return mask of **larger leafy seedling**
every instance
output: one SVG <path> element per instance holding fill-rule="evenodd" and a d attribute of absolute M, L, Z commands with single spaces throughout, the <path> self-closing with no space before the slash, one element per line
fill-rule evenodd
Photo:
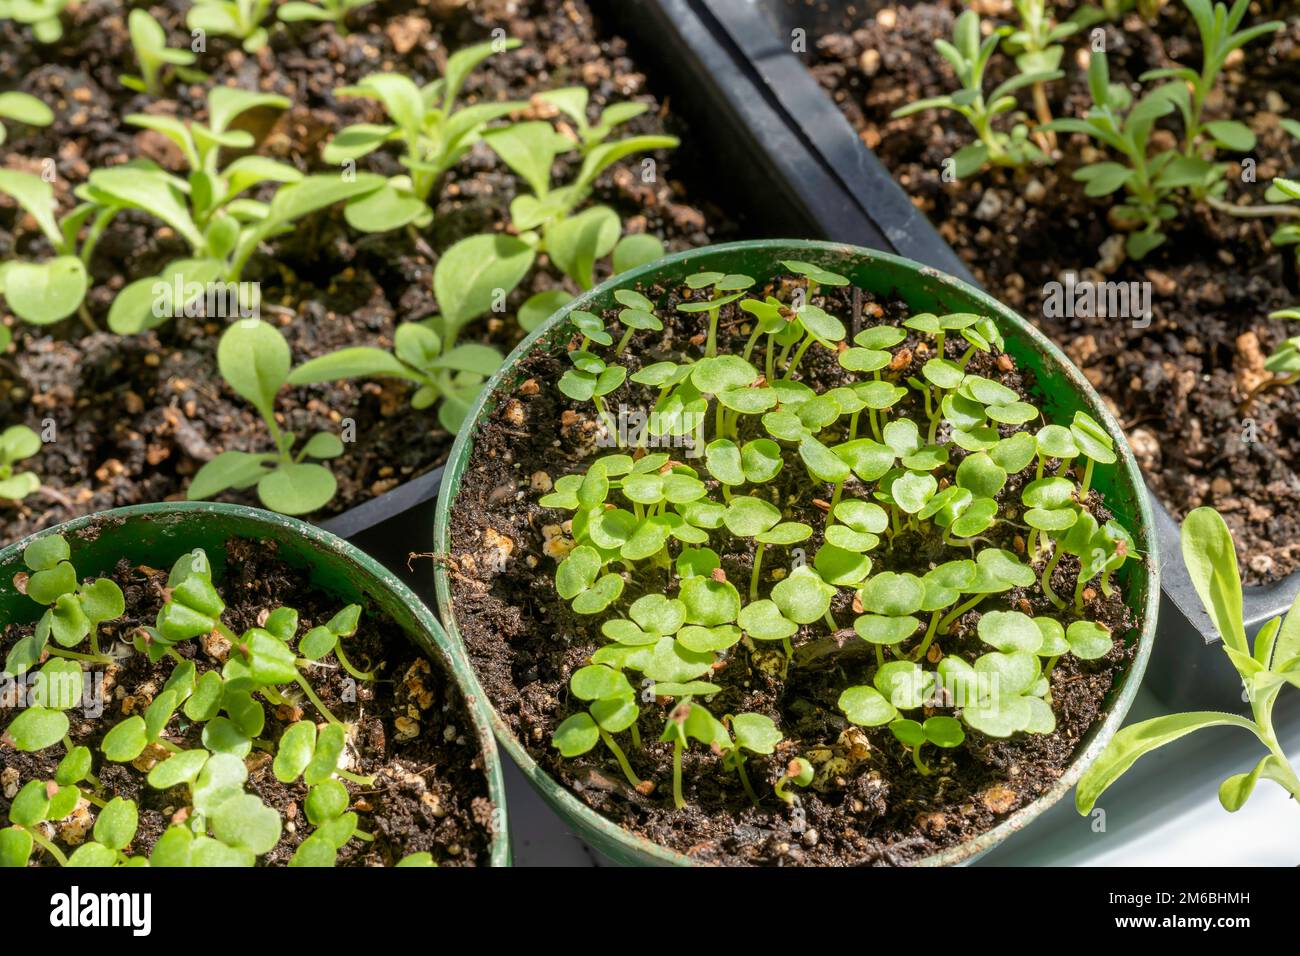
<path fill-rule="evenodd" d="M 257 453 L 229 450 L 220 453 L 199 470 L 186 493 L 191 500 L 213 497 L 225 491 L 255 487 L 260 500 L 267 508 L 286 514 L 302 514 L 321 509 L 334 495 L 338 484 L 331 471 L 319 461 L 336 458 L 345 451 L 341 439 L 333 432 L 319 432 L 300 444 L 296 435 L 281 428 L 275 414 L 276 396 L 289 377 L 291 358 L 288 342 L 273 326 L 259 320 L 252 322 L 238 322 L 227 329 L 218 345 L 218 365 L 229 388 L 256 408 L 271 437 L 275 451 Z"/>

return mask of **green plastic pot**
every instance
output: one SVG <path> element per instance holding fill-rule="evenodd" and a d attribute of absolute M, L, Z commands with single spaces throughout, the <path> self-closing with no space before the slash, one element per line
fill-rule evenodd
<path fill-rule="evenodd" d="M 482 753 L 489 796 L 496 809 L 489 862 L 494 866 L 509 866 L 511 861 L 502 768 L 492 731 L 494 721 L 463 655 L 425 605 L 394 575 L 348 542 L 303 521 L 264 510 L 223 503 L 195 502 L 149 504 L 123 508 L 79 518 L 31 536 L 0 551 L 0 622 L 36 621 L 43 609 L 8 585 L 16 573 L 26 570 L 21 554 L 33 540 L 59 533 L 68 539 L 77 571 L 83 579 L 109 574 L 119 559 L 168 569 L 180 556 L 195 548 L 203 548 L 211 559 L 217 581 L 224 569 L 226 539 L 237 537 L 277 543 L 279 557 L 292 567 L 308 569 L 313 585 L 343 602 L 360 604 L 364 609 L 387 616 L 460 687 Z"/>
<path fill-rule="evenodd" d="M 1071 764 L 1047 792 L 980 836 L 922 859 L 920 865 L 952 865 L 971 861 L 1031 822 L 1066 794 L 1117 732 L 1136 694 L 1152 648 L 1159 604 L 1159 559 L 1151 509 L 1140 474 L 1119 426 L 1091 385 L 1052 342 L 1019 316 L 984 293 L 948 275 L 897 256 L 863 248 L 827 242 L 770 240 L 726 244 L 675 254 L 617 277 L 573 300 L 527 337 L 486 385 L 453 446 L 439 498 L 434 531 L 436 553 L 450 554 L 449 518 L 472 454 L 475 432 L 500 401 L 512 396 L 523 377 L 518 360 L 537 350 L 564 352 L 575 332 L 569 315 L 577 309 L 597 313 L 619 307 L 612 295 L 616 289 L 680 284 L 687 276 L 702 271 L 745 274 L 759 278 L 782 271 L 781 260 L 805 260 L 849 277 L 854 283 L 878 295 L 898 294 L 914 312 L 975 312 L 993 317 L 1005 338 L 1007 352 L 1037 377 L 1036 401 L 1052 421 L 1070 420 L 1076 410 L 1085 411 L 1109 430 L 1120 456 L 1117 465 L 1098 469 L 1093 482 L 1111 510 L 1133 532 L 1142 562 L 1129 562 L 1120 575 L 1129 604 L 1141 625 L 1124 639 L 1137 643 L 1134 660 L 1109 694 L 1103 719 L 1088 732 Z M 636 836 L 590 809 L 537 764 L 493 707 L 492 720 L 499 742 L 551 807 L 587 842 L 617 863 L 639 865 L 694 865 L 689 857 Z M 461 638 L 445 565 L 435 561 L 435 583 L 440 617 L 454 641 Z M 487 698 L 474 677 L 474 695 Z"/>

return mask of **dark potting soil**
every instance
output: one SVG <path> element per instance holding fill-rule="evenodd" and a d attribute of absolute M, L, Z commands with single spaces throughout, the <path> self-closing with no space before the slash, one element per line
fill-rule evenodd
<path fill-rule="evenodd" d="M 875 654 L 849 627 L 830 635 L 821 623 L 800 628 L 788 672 L 781 647 L 741 641 L 709 679 L 724 689 L 706 703 L 714 715 L 755 711 L 773 718 L 786 739 L 771 757 L 751 757 L 748 766 L 763 802 L 752 805 L 734 774 L 721 770 L 717 756 L 697 746 L 683 755 L 685 810 L 674 810 L 671 792 L 671 745 L 657 743 L 670 704 L 644 708 L 638 727 L 644 746 L 627 750 L 637 776 L 656 785 L 649 796 L 631 789 L 603 747 L 576 759 L 562 759 L 550 743 L 555 728 L 575 710 L 567 680 L 604 643 L 599 624 L 609 615 L 577 616 L 554 590 L 554 567 L 565 552 L 568 512 L 539 507 L 539 497 L 562 474 L 581 473 L 601 453 L 591 406 L 572 403 L 551 386 L 570 364 L 564 355 L 534 354 L 525 360 L 522 383 L 480 427 L 451 519 L 449 567 L 455 615 L 472 662 L 492 702 L 533 758 L 589 806 L 632 832 L 706 863 L 745 865 L 905 864 L 977 836 L 1052 787 L 1105 707 L 1107 695 L 1135 650 L 1121 638 L 1107 658 L 1086 663 L 1067 655 L 1050 675 L 1057 732 L 996 740 L 972 731 L 956 751 L 927 750 L 937 772 L 922 776 L 887 729 L 849 726 L 835 704 L 844 687 L 868 682 L 875 669 Z M 707 320 L 674 313 L 679 290 L 652 290 L 667 323 L 665 333 L 638 332 L 620 359 L 632 373 L 643 364 L 701 351 Z M 802 521 L 817 530 L 803 546 L 810 556 L 820 544 L 829 486 L 812 487 L 797 454 L 787 448 L 785 468 L 773 483 L 786 519 Z M 958 619 L 940 651 L 977 657 L 979 612 L 1007 606 L 1029 613 L 1057 613 L 1037 585 L 993 597 Z M 938 539 L 913 533 L 877 554 L 875 570 L 922 572 L 957 555 Z M 832 290 L 825 308 L 855 329 L 882 321 L 897 324 L 910 313 L 898 300 L 877 302 L 856 290 Z M 820 771 L 812 789 L 801 791 L 802 818 L 771 795 L 771 788 L 793 756 L 809 758 Z M 1139 624 L 1117 588 L 1110 599 L 1088 588 L 1086 614 L 1131 642 Z M 747 581 L 752 571 L 753 544 L 718 531 L 710 536 L 729 581 Z M 1007 357 L 980 354 L 969 368 L 1029 395 L 1034 382 Z M 809 351 L 799 377 L 821 390 L 850 379 L 826 349 Z M 898 382 L 918 373 L 929 348 L 913 334 L 897 348 L 887 379 Z M 729 304 L 722 312 L 719 352 L 740 353 L 749 331 L 748 316 Z M 630 381 L 606 399 L 610 407 L 653 408 L 654 394 Z M 1026 545 L 1015 528 L 999 521 L 985 536 L 985 542 L 1024 554 Z M 628 579 L 621 606 L 644 594 L 672 590 L 655 571 L 649 580 Z M 1052 577 L 1058 593 L 1073 593 L 1078 564 L 1067 556 Z M 851 595 L 843 589 L 831 608 L 840 625 L 852 620 Z M 1012 476 L 999 497 L 1017 501 L 1031 470 Z M 763 594 L 785 569 L 774 554 L 764 564 Z M 851 478 L 844 497 L 868 497 L 872 489 Z M 1111 517 L 1093 491 L 1089 502 L 1100 521 Z"/>
<path fill-rule="evenodd" d="M 353 123 L 383 121 L 377 103 L 336 97 L 333 91 L 375 71 L 397 71 L 424 83 L 440 75 L 448 53 L 504 30 L 524 46 L 493 58 L 469 77 L 461 101 L 528 100 L 536 93 L 564 85 L 586 86 L 594 106 L 634 99 L 652 108 L 619 132 L 679 134 L 683 147 L 657 155 L 657 183 L 643 183 L 637 156 L 614 166 L 599 179 L 592 200 L 618 209 L 628 230 L 655 233 L 673 249 L 705 244 L 732 226 L 713 205 L 687 197 L 681 176 L 696 184 L 705 159 L 691 156 L 691 141 L 629 57 L 623 40 L 606 32 L 583 0 L 488 0 L 423 4 L 386 0 L 352 14 L 352 34 L 340 37 L 331 25 L 273 25 L 269 47 L 250 56 L 227 38 L 211 37 L 197 64 L 212 82 L 286 94 L 292 109 L 254 111 L 238 121 L 260 140 L 256 151 L 309 171 L 324 171 L 319 151 L 332 134 Z M 0 319 L 15 329 L 15 344 L 0 359 L 0 427 L 22 422 L 55 439 L 23 466 L 43 478 L 43 487 L 20 504 L 0 503 L 0 540 L 9 541 L 81 514 L 142 502 L 182 498 L 190 477 L 220 450 L 267 451 L 271 442 L 257 413 L 225 387 L 216 369 L 215 350 L 225 319 L 181 319 L 141 336 L 89 335 L 75 317 L 47 330 L 19 323 L 0 306 Z M 348 229 L 336 209 L 299 223 L 253 259 L 243 278 L 261 283 L 264 318 L 283 329 L 296 363 L 353 344 L 391 347 L 395 326 L 436 313 L 431 280 L 438 253 L 466 235 L 505 227 L 517 181 L 481 143 L 448 175 L 437 201 L 434 224 L 423 234 L 361 235 Z M 175 147 L 159 134 L 123 124 L 132 111 L 203 118 L 208 85 L 174 85 L 159 102 L 122 88 L 117 77 L 137 71 L 122 3 L 88 0 L 67 11 L 63 41 L 43 47 L 13 21 L 0 22 L 0 86 L 35 94 L 55 111 L 55 123 L 41 130 L 11 123 L 0 166 L 38 173 L 52 160 L 60 209 L 72 208 L 74 190 L 92 171 L 143 155 L 174 171 L 182 167 Z M 376 379 L 285 389 L 277 407 L 286 428 L 302 436 L 356 422 L 355 441 L 332 465 L 339 492 L 319 515 L 341 512 L 442 463 L 452 440 L 431 411 L 411 411 L 408 384 Z M 101 328 L 114 292 L 186 253 L 184 243 L 144 213 L 119 214 L 101 240 L 91 265 L 90 312 Z M 49 254 L 36 225 L 0 198 L 0 256 Z M 509 316 L 478 322 L 462 334 L 509 351 L 521 333 Z M 149 8 L 166 26 L 173 46 L 190 46 L 183 19 L 189 4 L 172 0 Z M 511 311 L 531 294 L 560 284 L 559 275 L 544 265 L 510 299 Z M 393 150 L 363 159 L 359 166 L 390 175 L 403 171 Z M 256 505 L 251 492 L 224 496 Z M 525 116 L 554 115 L 530 105 Z"/>
<path fill-rule="evenodd" d="M 353 838 L 338 852 L 340 866 L 387 866 L 413 852 L 430 852 L 439 865 L 488 865 L 494 822 L 482 754 L 456 682 L 426 658 L 392 621 L 364 608 L 359 631 L 346 641 L 348 658 L 359 668 L 377 671 L 375 682 L 349 682 L 332 654 L 323 659 L 321 669 L 305 672 L 316 694 L 339 719 L 355 726 L 341 766 L 360 775 L 375 775 L 376 782 L 367 788 L 344 780 L 361 829 L 374 835 L 373 843 Z M 133 567 L 123 560 L 111 576 L 125 593 L 126 614 L 100 631 L 104 650 L 124 641 L 125 655 L 98 675 L 104 714 L 92 720 L 80 707 L 70 710 L 72 742 L 91 748 L 105 800 L 118 795 L 138 802 L 140 828 L 127 853 L 146 856 L 177 810 L 188 805 L 185 787 L 158 792 L 145 783 L 146 772 L 167 752 L 151 746 L 132 764 L 107 763 L 98 750 L 103 736 L 124 717 L 144 711 L 172 672 L 170 661 L 152 663 L 125 644 L 136 627 L 152 625 L 162 604 L 168 569 Z M 300 635 L 330 619 L 343 605 L 312 587 L 305 573 L 281 563 L 267 542 L 235 538 L 227 542 L 227 566 L 217 586 L 228 606 L 223 619 L 237 635 L 258 624 L 269 610 L 286 605 L 300 611 Z M 309 789 L 300 781 L 286 786 L 271 771 L 271 755 L 256 749 L 247 759 L 250 789 L 281 816 L 283 831 L 279 844 L 260 860 L 263 865 L 284 865 L 312 830 L 301 805 Z M 0 745 L 0 814 L 7 813 L 11 799 L 31 779 L 51 779 L 63 754 L 61 746 L 30 754 Z M 67 854 L 90 837 L 96 811 L 83 799 L 77 810 L 46 833 Z M 230 650 L 223 640 L 182 642 L 176 649 L 202 673 L 220 668 Z M 284 708 L 265 704 L 267 723 L 263 736 L 276 741 L 294 719 L 324 720 L 308 700 Z M 200 729 L 179 714 L 167 725 L 166 738 L 184 749 L 201 748 Z M 0 634 L 0 656 L 33 630 L 31 625 L 7 625 Z M 0 702 L 0 727 L 6 726 L 18 713 L 12 684 Z M 37 850 L 35 863 L 54 866 L 55 861 Z"/>
<path fill-rule="evenodd" d="M 1244 396 L 1268 374 L 1262 363 L 1278 341 L 1297 332 L 1295 323 L 1266 318 L 1270 312 L 1300 302 L 1293 248 L 1272 248 L 1267 236 L 1284 220 L 1235 218 L 1200 203 L 1189 204 L 1169 226 L 1167 242 L 1139 262 L 1127 261 L 1106 218 L 1112 199 L 1089 199 L 1070 175 L 1083 164 L 1111 158 L 1081 136 L 1061 137 L 1056 165 L 1012 171 L 993 169 L 954 183 L 943 181 L 943 161 L 974 139 L 970 126 L 956 113 L 933 110 L 894 120 L 889 113 L 907 103 L 956 90 L 955 75 L 931 45 L 936 38 L 950 38 L 954 19 L 967 5 L 954 0 L 910 4 L 848 4 L 844 30 L 817 39 L 811 69 L 859 134 L 992 294 L 1035 321 L 1067 351 L 1115 410 L 1151 486 L 1176 517 L 1205 504 L 1222 512 L 1236 539 L 1244 577 L 1253 584 L 1278 579 L 1300 565 L 1300 386 L 1267 391 L 1245 410 Z M 1232 56 L 1206 106 L 1206 119 L 1239 119 L 1257 133 L 1255 183 L 1230 177 L 1228 201 L 1259 204 L 1271 179 L 1300 172 L 1300 145 L 1278 125 L 1300 102 L 1300 15 L 1292 4 L 1253 4 L 1246 24 L 1285 19 L 1286 28 Z M 1104 28 L 1112 81 L 1130 84 L 1146 70 L 1182 64 L 1199 69 L 1201 45 L 1194 25 L 1180 4 L 1169 3 L 1153 29 L 1134 14 Z M 1140 329 L 1128 318 L 1055 318 L 1044 314 L 1045 286 L 1071 271 L 1094 281 L 1151 282 L 1153 318 Z M 1064 79 L 1046 86 L 1054 116 L 1082 116 L 1091 104 L 1086 82 L 1087 32 L 1065 41 Z M 982 0 L 974 5 L 984 17 L 1008 23 L 1016 16 L 1009 0 Z M 1002 52 L 993 57 L 986 89 L 1005 79 L 1014 66 Z M 1153 134 L 1154 149 L 1172 146 L 1182 127 L 1172 119 Z M 1067 0 L 1054 5 L 1063 20 L 1080 4 Z"/>

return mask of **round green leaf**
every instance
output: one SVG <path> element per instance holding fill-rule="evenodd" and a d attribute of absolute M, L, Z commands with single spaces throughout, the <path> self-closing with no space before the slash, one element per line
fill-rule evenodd
<path fill-rule="evenodd" d="M 888 723 L 897 716 L 897 711 L 879 691 L 872 687 L 864 685 L 848 687 L 838 698 L 838 706 L 845 714 L 849 721 L 857 725 L 872 727 Z"/>

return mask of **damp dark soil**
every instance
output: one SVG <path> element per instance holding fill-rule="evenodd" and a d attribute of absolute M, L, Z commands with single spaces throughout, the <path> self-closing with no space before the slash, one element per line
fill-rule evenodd
<path fill-rule="evenodd" d="M 1297 332 L 1295 324 L 1266 317 L 1300 300 L 1293 248 L 1274 248 L 1267 239 L 1279 220 L 1234 218 L 1198 202 L 1187 205 L 1168 229 L 1169 241 L 1139 262 L 1126 261 L 1106 217 L 1110 200 L 1089 199 L 1071 174 L 1083 164 L 1106 158 L 1080 135 L 1061 138 L 1056 164 L 1018 171 L 990 170 L 954 183 L 943 181 L 943 161 L 972 140 L 970 125 L 953 112 L 928 111 L 895 120 L 889 114 L 905 104 L 956 90 L 954 73 L 931 46 L 936 38 L 950 38 L 954 19 L 966 5 L 954 0 L 907 5 L 873 2 L 848 4 L 843 29 L 824 33 L 810 47 L 810 68 L 853 126 L 991 293 L 1037 323 L 1064 348 L 1112 405 L 1152 488 L 1177 517 L 1202 504 L 1217 507 L 1234 532 L 1244 575 L 1251 584 L 1275 580 L 1300 567 L 1300 386 L 1268 391 L 1246 410 L 1244 396 L 1265 377 L 1263 360 L 1280 340 Z M 1206 119 L 1239 119 L 1257 134 L 1255 182 L 1230 177 L 1228 200 L 1259 204 L 1271 179 L 1300 172 L 1300 144 L 1278 125 L 1300 105 L 1300 14 L 1286 4 L 1254 4 L 1246 23 L 1283 19 L 1285 28 L 1232 57 L 1206 107 Z M 1200 64 L 1199 34 L 1180 4 L 1170 3 L 1152 28 L 1134 14 L 1104 28 L 1112 81 L 1130 83 L 1148 69 Z M 1144 328 L 1123 317 L 1054 317 L 1044 314 L 1045 287 L 1068 272 L 1093 281 L 1151 282 L 1153 317 Z M 1087 33 L 1065 41 L 1065 80 L 1047 85 L 1055 116 L 1082 116 L 1091 104 L 1086 82 Z M 985 18 L 1008 23 L 1016 16 L 1009 0 L 982 0 L 974 5 Z M 1152 136 L 1157 148 L 1171 147 L 1181 128 L 1170 122 Z M 990 88 L 1015 68 L 999 53 L 990 68 Z M 1068 0 L 1054 5 L 1062 20 L 1080 5 Z"/>
<path fill-rule="evenodd" d="M 643 747 L 627 749 L 637 776 L 656 785 L 649 796 L 632 789 L 603 748 L 568 761 L 549 745 L 554 729 L 576 709 L 567 680 L 605 642 L 599 631 L 603 615 L 577 616 L 554 590 L 555 565 L 571 545 L 564 523 L 572 513 L 539 506 L 543 491 L 562 474 L 581 473 L 602 452 L 591 406 L 573 403 L 550 386 L 569 364 L 560 341 L 555 352 L 534 353 L 525 360 L 515 392 L 480 426 L 451 520 L 450 580 L 456 621 L 477 673 L 492 702 L 531 757 L 593 809 L 638 835 L 707 863 L 729 865 L 903 865 L 974 838 L 1050 789 L 1066 769 L 1086 733 L 1105 711 L 1113 684 L 1131 661 L 1140 624 L 1117 588 L 1110 598 L 1088 588 L 1085 614 L 1108 625 L 1119 639 L 1108 657 L 1090 663 L 1064 657 L 1050 675 L 1057 732 L 996 740 L 972 731 L 957 750 L 926 754 L 936 762 L 933 776 L 921 776 L 887 729 L 849 726 L 835 704 L 844 687 L 869 682 L 877 664 L 869 646 L 844 625 L 853 619 L 852 595 L 842 588 L 831 609 L 842 628 L 832 635 L 823 623 L 803 627 L 795 637 L 791 667 L 780 648 L 741 640 L 709 679 L 724 689 L 706 703 L 714 715 L 760 712 L 774 719 L 786 738 L 771 757 L 750 757 L 749 772 L 764 799 L 756 808 L 712 753 L 696 748 L 684 755 L 685 810 L 674 810 L 671 792 L 671 745 L 657 743 L 670 703 L 644 707 L 639 725 Z M 648 291 L 670 318 L 663 333 L 640 332 L 620 358 L 631 374 L 644 363 L 701 352 L 705 320 L 673 312 L 682 290 Z M 785 468 L 771 484 L 786 519 L 803 521 L 818 530 L 804 546 L 811 556 L 819 545 L 826 515 L 813 500 L 831 498 L 830 485 L 812 485 L 796 454 L 787 449 Z M 958 653 L 971 660 L 981 652 L 975 630 L 981 611 L 1012 607 L 1029 613 L 1057 614 L 1038 586 L 992 597 L 958 619 L 934 655 Z M 854 331 L 875 323 L 897 324 L 910 313 L 896 298 L 879 302 L 858 290 L 830 290 L 825 307 Z M 886 553 L 873 552 L 875 569 L 922 573 L 935 563 L 962 556 L 931 536 L 901 535 Z M 801 792 L 802 813 L 793 813 L 771 795 L 771 788 L 793 756 L 810 758 L 819 772 L 812 788 Z M 748 581 L 753 568 L 752 540 L 734 539 L 721 530 L 710 536 L 729 581 Z M 979 354 L 969 368 L 1030 396 L 1034 390 L 1032 376 L 1017 369 L 1010 357 Z M 825 348 L 807 354 L 799 376 L 819 391 L 845 382 L 848 375 Z M 897 347 L 886 379 L 903 382 L 932 355 L 914 334 Z M 749 331 L 747 315 L 727 305 L 722 314 L 719 352 L 740 353 Z M 650 408 L 655 396 L 630 381 L 606 399 L 611 407 Z M 670 593 L 675 585 L 655 573 L 649 580 L 627 579 L 620 607 L 647 593 Z M 985 535 L 987 543 L 1025 554 L 1025 541 L 1003 521 Z M 1058 593 L 1073 593 L 1078 564 L 1066 557 L 1052 579 Z M 764 562 L 763 594 L 786 570 L 774 555 Z M 1012 476 L 1002 494 L 1015 501 L 1033 469 Z M 872 489 L 853 478 L 845 485 L 844 497 L 868 497 Z M 1093 491 L 1089 503 L 1100 521 L 1111 516 Z M 909 415 L 924 414 L 908 397 L 901 406 Z M 952 445 L 954 467 L 963 452 Z M 919 635 L 900 647 L 915 648 Z"/>
<path fill-rule="evenodd" d="M 359 775 L 376 777 L 371 787 L 344 781 L 361 830 L 375 835 L 372 843 L 354 837 L 338 853 L 339 866 L 391 866 L 408 853 L 429 852 L 439 865 L 488 865 L 494 821 L 482 753 L 458 686 L 411 643 L 397 624 L 365 608 L 357 634 L 347 640 L 349 661 L 378 675 L 374 682 L 347 681 L 333 653 L 322 659 L 319 670 L 305 672 L 316 694 L 338 718 L 354 726 L 340 766 Z M 126 852 L 145 856 L 188 798 L 185 787 L 156 791 L 145 783 L 146 772 L 167 752 L 150 747 L 132 764 L 105 763 L 98 749 L 103 736 L 124 717 L 145 711 L 173 669 L 167 661 L 152 663 L 125 644 L 136 627 L 152 624 L 163 602 L 168 570 L 130 565 L 123 560 L 110 576 L 125 592 L 126 614 L 101 629 L 101 647 L 122 649 L 120 660 L 95 675 L 93 698 L 103 702 L 102 716 L 88 717 L 85 707 L 70 710 L 72 742 L 91 748 L 105 798 L 120 796 L 137 801 L 140 812 L 138 833 Z M 223 619 L 237 634 L 257 625 L 267 611 L 283 605 L 300 610 L 300 634 L 329 620 L 342 607 L 339 601 L 313 588 L 305 573 L 281 562 L 268 542 L 234 538 L 227 541 L 225 569 L 216 583 L 228 607 Z M 271 771 L 271 755 L 255 749 L 247 759 L 250 789 L 282 817 L 283 837 L 258 865 L 284 865 L 311 831 L 302 805 L 308 790 L 301 780 L 286 786 Z M 63 750 L 59 747 L 27 754 L 0 745 L 0 814 L 7 813 L 11 799 L 31 779 L 52 779 Z M 95 811 L 84 799 L 74 813 L 46 833 L 67 854 L 90 837 Z M 296 719 L 324 720 L 306 699 L 284 706 L 266 705 L 266 738 L 275 740 Z M 176 649 L 202 673 L 220 668 L 229 650 L 224 641 L 183 641 Z M 168 739 L 184 749 L 201 747 L 200 727 L 177 715 L 164 731 Z M 32 625 L 8 624 L 0 635 L 0 656 L 31 631 Z M 0 704 L 0 727 L 16 717 L 16 685 L 8 684 Z M 39 849 L 33 859 L 37 865 L 55 865 Z"/>
<path fill-rule="evenodd" d="M 631 134 L 673 132 L 684 147 L 657 155 L 658 182 L 647 184 L 633 170 L 637 157 L 615 165 L 599 179 L 592 199 L 617 208 L 628 230 L 656 233 L 673 249 L 705 244 L 732 228 L 724 213 L 696 196 L 705 158 L 691 155 L 691 139 L 628 55 L 624 40 L 608 32 L 583 0 L 485 0 L 423 4 L 385 0 L 353 13 L 346 38 L 327 25 L 273 25 L 270 46 L 250 56 L 225 38 L 211 36 L 196 65 L 212 76 L 209 84 L 172 86 L 166 100 L 156 101 L 122 88 L 117 77 L 136 71 L 122 3 L 86 0 L 65 13 L 65 37 L 54 46 L 39 46 L 11 20 L 0 24 L 0 85 L 34 94 L 51 106 L 57 120 L 44 130 L 10 124 L 0 166 L 40 173 L 51 163 L 61 211 L 73 206 L 73 191 L 92 171 L 142 156 L 177 170 L 180 156 L 163 136 L 123 124 L 123 116 L 140 111 L 202 119 L 210 84 L 236 85 L 284 94 L 294 102 L 288 111 L 255 111 L 239 120 L 258 138 L 257 151 L 308 171 L 324 171 L 319 156 L 323 143 L 346 124 L 381 121 L 376 103 L 336 97 L 333 91 L 376 71 L 398 71 L 424 83 L 440 75 L 448 53 L 504 30 L 524 45 L 492 59 L 468 79 L 462 101 L 529 100 L 535 93 L 567 84 L 588 87 L 594 108 L 622 100 L 644 101 L 651 110 L 622 128 Z M 26 465 L 43 477 L 43 487 L 21 503 L 0 505 L 0 539 L 9 541 L 80 514 L 147 501 L 181 498 L 194 471 L 222 450 L 269 451 L 269 439 L 257 414 L 225 387 L 216 371 L 215 346 L 225 320 L 182 319 L 139 337 L 88 334 L 75 317 L 45 331 L 19 323 L 0 306 L 0 319 L 15 329 L 15 343 L 0 359 L 0 424 L 27 423 L 48 438 L 43 451 Z M 437 200 L 434 223 L 424 234 L 361 235 L 346 228 L 337 209 L 303 222 L 255 256 L 243 278 L 261 283 L 263 317 L 283 328 L 297 363 L 345 345 L 391 346 L 396 325 L 436 313 L 431 278 L 439 254 L 460 237 L 504 227 L 517 182 L 481 144 L 449 175 Z M 277 406 L 287 428 L 303 436 L 356 421 L 355 443 L 332 464 L 340 489 L 320 517 L 354 506 L 442 463 L 452 440 L 431 412 L 411 411 L 408 385 L 377 379 L 288 389 Z M 151 274 L 186 251 L 176 236 L 143 213 L 118 215 L 95 251 L 88 310 L 102 328 L 113 295 L 128 282 Z M 5 198 L 0 199 L 0 256 L 49 254 L 38 229 Z M 509 350 L 521 333 L 507 316 L 477 323 L 463 335 Z M 183 22 L 187 3 L 151 4 L 175 47 L 191 43 Z M 545 264 L 513 294 L 509 308 L 562 280 Z M 386 175 L 402 172 L 395 153 L 379 152 L 361 162 Z"/>

